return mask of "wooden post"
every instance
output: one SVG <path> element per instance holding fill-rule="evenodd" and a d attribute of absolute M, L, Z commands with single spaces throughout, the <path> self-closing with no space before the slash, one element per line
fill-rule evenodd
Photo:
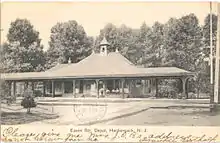
<path fill-rule="evenodd" d="M 99 80 L 97 78 L 96 83 L 97 95 L 98 99 L 99 97 Z"/>
<path fill-rule="evenodd" d="M 62 81 L 61 86 L 62 92 L 62 96 L 64 96 L 65 92 L 65 83 L 66 82 Z"/>
<path fill-rule="evenodd" d="M 131 80 L 128 80 L 128 85 L 129 95 L 131 92 Z"/>
<path fill-rule="evenodd" d="M 87 81 L 86 80 L 82 80 L 83 82 L 82 81 L 83 85 L 83 92 L 82 92 L 85 97 L 86 91 L 87 93 L 86 89 L 86 85 Z"/>
<path fill-rule="evenodd" d="M 32 91 L 34 94 L 34 82 L 32 80 L 31 85 Z"/>
<path fill-rule="evenodd" d="M 107 81 L 103 80 L 103 88 L 104 92 L 103 90 L 103 95 L 106 96 L 106 82 Z"/>
<path fill-rule="evenodd" d="M 13 81 L 13 97 L 16 97 L 16 81 Z"/>
<path fill-rule="evenodd" d="M 76 97 L 76 80 L 73 80 L 73 95 L 75 99 Z"/>
<path fill-rule="evenodd" d="M 144 79 L 143 90 L 143 94 L 145 97 L 146 91 L 146 79 Z"/>
<path fill-rule="evenodd" d="M 148 84 L 147 89 L 148 87 L 148 93 L 152 92 L 151 91 L 151 87 L 150 83 L 151 85 L 150 79 L 148 79 L 147 84 Z"/>
<path fill-rule="evenodd" d="M 155 95 L 156 93 L 155 97 L 158 97 L 158 79 L 155 79 L 155 88 L 156 92 Z"/>
<path fill-rule="evenodd" d="M 46 83 L 47 82 L 43 81 L 43 97 L 47 96 L 46 95 Z"/>
<path fill-rule="evenodd" d="M 115 79 L 113 79 L 113 88 L 115 91 L 116 86 L 115 88 Z"/>
<path fill-rule="evenodd" d="M 9 96 L 10 98 L 12 94 L 11 95 L 12 91 L 12 82 L 10 81 L 8 82 L 9 90 L 9 94 L 8 92 Z"/>
<path fill-rule="evenodd" d="M 121 81 L 122 93 L 123 100 L 125 98 L 124 93 L 124 84 L 125 80 L 123 78 Z"/>
<path fill-rule="evenodd" d="M 55 85 L 53 84 L 55 84 L 53 79 L 52 82 L 52 96 L 54 99 L 55 95 Z"/>
<path fill-rule="evenodd" d="M 154 95 L 154 91 L 155 83 L 153 78 L 151 78 L 150 81 L 150 92 L 152 95 L 153 97 Z"/>
<path fill-rule="evenodd" d="M 186 77 L 182 77 L 181 79 L 182 83 L 182 97 L 185 97 L 187 100 L 188 97 L 186 91 L 186 83 L 187 85 L 186 81 L 187 83 L 187 78 Z"/>

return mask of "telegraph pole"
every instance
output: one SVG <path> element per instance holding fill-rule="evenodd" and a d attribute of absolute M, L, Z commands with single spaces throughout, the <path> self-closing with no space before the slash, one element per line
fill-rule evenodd
<path fill-rule="evenodd" d="M 212 2 L 210 2 L 210 84 L 213 85 L 213 39 L 212 24 Z"/>
<path fill-rule="evenodd" d="M 209 23 L 210 27 L 210 54 L 209 58 L 210 68 L 210 106 L 211 104 L 210 109 L 210 111 L 212 111 L 212 107 L 214 100 L 214 91 L 213 87 L 214 89 L 213 84 L 213 39 L 212 24 L 213 24 L 212 19 L 212 2 L 210 2 L 210 25 Z"/>
<path fill-rule="evenodd" d="M 213 108 L 216 112 L 219 108 L 220 99 L 219 96 L 219 78 L 220 74 L 219 73 L 220 63 L 219 59 L 220 61 L 220 3 L 217 3 L 217 14 L 218 18 L 217 25 L 217 35 L 216 39 L 217 37 L 216 41 L 217 39 L 216 49 L 215 64 L 215 74 L 214 89 L 214 105 L 213 103 L 214 107 Z"/>

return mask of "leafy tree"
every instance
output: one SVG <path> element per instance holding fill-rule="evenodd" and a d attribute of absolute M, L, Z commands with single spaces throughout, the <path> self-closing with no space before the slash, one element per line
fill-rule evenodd
<path fill-rule="evenodd" d="M 164 32 L 163 28 L 164 26 L 158 22 L 155 22 L 152 28 L 146 27 L 146 26 L 145 22 L 141 27 L 140 30 L 139 43 L 137 43 L 143 47 L 141 48 L 145 50 L 142 52 L 146 55 L 144 55 L 144 60 L 142 64 L 146 65 L 149 67 L 153 67 L 162 66 L 162 62 L 163 58 L 165 58 L 163 54 L 165 52 L 163 48 L 164 46 L 164 38 L 163 34 Z"/>
<path fill-rule="evenodd" d="M 33 92 L 27 91 L 24 93 L 24 97 L 22 101 L 21 102 L 21 106 L 22 106 L 27 109 L 27 113 L 29 114 L 31 109 L 32 108 L 37 106 L 36 102 L 34 100 Z"/>
<path fill-rule="evenodd" d="M 142 65 L 149 67 L 153 65 L 153 61 L 154 62 L 152 58 L 154 57 L 154 53 L 152 47 L 153 49 L 152 36 L 152 29 L 146 25 L 145 21 L 141 26 L 139 32 L 136 42 L 138 52 L 136 52 L 140 55 L 141 55 L 139 63 Z"/>
<path fill-rule="evenodd" d="M 17 18 L 14 22 L 11 23 L 7 36 L 9 43 L 18 42 L 20 43 L 20 46 L 27 48 L 31 45 L 36 42 L 36 43 L 38 46 L 40 45 L 39 32 L 35 30 L 32 24 L 26 19 L 21 19 Z"/>
<path fill-rule="evenodd" d="M 42 71 L 44 68 L 45 59 L 44 58 L 44 53 L 41 47 L 38 47 L 35 42 L 27 48 L 21 46 L 19 42 L 12 42 L 14 43 L 9 43 L 4 49 L 4 62 L 6 63 L 5 66 L 5 72 L 25 72 L 38 71 Z"/>
<path fill-rule="evenodd" d="M 168 58 L 167 60 L 171 60 L 170 65 L 186 69 L 186 70 L 195 71 L 195 62 L 198 58 L 200 56 L 202 44 L 201 45 L 202 35 L 202 30 L 200 26 L 199 25 L 197 17 L 193 14 L 189 14 L 177 20 L 173 20 L 169 22 L 165 37 L 166 45 L 167 49 L 169 53 Z"/>
<path fill-rule="evenodd" d="M 110 47 L 108 48 L 109 52 L 111 52 L 115 51 L 115 48 L 118 48 L 120 44 L 120 40 L 118 39 L 119 35 L 119 33 L 117 27 L 111 23 L 107 23 L 109 24 L 106 24 L 104 28 L 100 30 L 100 33 L 97 39 L 96 40 L 96 45 L 97 43 L 96 48 L 97 50 L 96 51 L 100 50 L 99 49 L 99 45 L 103 38 L 104 36 L 107 39 L 110 44 Z"/>
<path fill-rule="evenodd" d="M 153 60 L 154 61 L 153 66 L 163 66 L 163 61 L 164 63 L 165 57 L 167 55 L 164 55 L 166 51 L 164 48 L 165 45 L 164 40 L 164 25 L 158 22 L 157 23 L 156 21 L 152 27 L 152 45 L 153 53 L 156 53 Z"/>
<path fill-rule="evenodd" d="M 138 51 L 137 42 L 136 44 L 138 34 L 134 29 L 130 28 L 125 25 L 121 25 L 118 29 L 118 36 L 119 34 L 117 41 L 118 39 L 118 47 L 117 47 L 120 51 L 122 55 L 123 55 L 131 61 L 132 63 L 137 64 L 138 64 L 138 61 L 140 57 L 140 53 L 138 53 Z"/>
<path fill-rule="evenodd" d="M 208 14 L 205 18 L 203 28 L 202 26 L 203 31 L 204 41 L 205 46 L 208 47 L 210 46 L 210 14 Z M 216 46 L 216 42 L 215 39 L 216 41 L 217 29 L 217 16 L 213 14 L 212 15 L 212 30 L 213 34 L 212 32 L 213 42 L 213 48 L 217 47 Z"/>
<path fill-rule="evenodd" d="M 5 67 L 5 72 L 23 72 L 40 71 L 44 69 L 44 65 L 45 61 L 44 57 L 43 46 L 40 45 L 39 32 L 35 31 L 32 24 L 26 19 L 16 19 L 15 21 L 11 23 L 11 26 L 7 35 L 8 43 L 4 44 L 2 49 L 3 53 L 3 59 Z"/>
<path fill-rule="evenodd" d="M 110 44 L 110 46 L 108 50 L 113 53 L 116 49 L 117 48 L 121 53 L 123 55 L 128 58 L 131 62 L 136 63 L 138 58 L 137 59 L 138 54 L 135 52 L 137 51 L 135 46 L 136 46 L 137 33 L 136 30 L 130 28 L 125 25 L 121 25 L 120 27 L 117 27 L 111 23 L 108 23 L 104 28 L 100 30 L 100 33 L 96 40 L 95 44 L 96 50 L 97 52 L 99 49 L 99 45 L 103 38 L 105 36 L 108 41 Z"/>
<path fill-rule="evenodd" d="M 58 23 L 54 26 L 51 28 L 51 32 L 49 44 L 49 48 L 47 52 L 48 64 L 49 67 L 53 66 L 58 63 L 67 63 L 69 58 L 70 58 L 73 63 L 77 62 L 81 60 L 87 56 L 91 53 L 91 46 L 93 42 L 92 38 L 87 36 L 85 31 L 83 27 L 76 22 L 77 21 L 72 20 L 67 22 L 62 23 Z"/>
<path fill-rule="evenodd" d="M 197 76 L 201 77 L 196 80 L 199 80 L 195 82 L 198 83 L 194 85 L 197 89 L 197 96 L 199 96 L 199 90 L 200 90 L 204 93 L 205 93 L 209 92 L 209 88 L 207 83 L 211 82 L 210 81 L 210 69 L 209 71 L 210 65 L 208 65 L 209 62 L 204 61 L 204 59 L 209 57 L 210 51 L 210 15 L 209 13 L 205 18 L 203 27 L 202 28 L 203 38 L 201 42 L 202 42 L 203 46 L 200 59 L 198 59 L 198 69 Z M 217 27 L 217 16 L 213 14 L 212 15 L 212 29 L 213 49 L 213 55 L 214 55 L 216 47 L 216 43 Z"/>
<path fill-rule="evenodd" d="M 4 71 L 4 55 L 3 48 L 5 44 L 3 43 L 4 44 L 0 45 L 0 73 L 3 73 Z"/>
<path fill-rule="evenodd" d="M 190 71 L 199 73 L 201 69 L 202 68 L 198 68 L 198 64 L 197 60 L 202 58 L 201 57 L 201 51 L 203 46 L 202 39 L 202 29 L 199 25 L 198 19 L 194 14 L 191 14 L 184 16 L 179 19 L 172 19 L 166 24 L 165 31 L 165 45 L 167 50 L 166 63 L 171 66 L 174 66 L 185 69 Z M 198 79 L 202 76 L 196 76 L 195 80 L 193 81 L 192 81 L 194 85 L 199 83 L 200 79 Z"/>

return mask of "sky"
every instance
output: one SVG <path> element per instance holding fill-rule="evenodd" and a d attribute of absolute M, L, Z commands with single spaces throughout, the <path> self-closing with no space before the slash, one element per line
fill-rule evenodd
<path fill-rule="evenodd" d="M 79 24 L 83 26 L 88 36 L 95 36 L 99 34 L 100 30 L 108 23 L 112 23 L 118 26 L 124 24 L 132 28 L 139 28 L 144 21 L 145 21 L 148 26 L 152 26 L 155 21 L 163 23 L 167 22 L 171 17 L 179 18 L 190 13 L 194 13 L 198 18 L 202 26 L 205 18 L 210 11 L 210 7 L 209 2 L 3 2 L 1 5 L 1 29 L 3 29 L 1 32 L 1 43 L 7 40 L 6 36 L 11 22 L 18 18 L 25 18 L 29 20 L 33 24 L 35 29 L 40 32 L 40 37 L 45 50 L 48 48 L 48 43 L 50 35 L 50 29 L 58 22 L 65 22 L 71 20 L 76 20 Z M 216 13 L 216 5 L 213 5 L 213 12 Z"/>

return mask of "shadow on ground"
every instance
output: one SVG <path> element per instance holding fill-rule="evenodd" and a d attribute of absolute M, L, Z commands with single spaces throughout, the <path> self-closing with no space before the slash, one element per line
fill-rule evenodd
<path fill-rule="evenodd" d="M 1 115 L 1 124 L 4 125 L 8 125 L 25 124 L 30 123 L 38 121 L 46 120 L 51 119 L 55 119 L 59 117 L 58 115 L 53 114 L 49 114 L 37 112 L 35 112 L 28 114 L 25 112 L 2 112 Z"/>

